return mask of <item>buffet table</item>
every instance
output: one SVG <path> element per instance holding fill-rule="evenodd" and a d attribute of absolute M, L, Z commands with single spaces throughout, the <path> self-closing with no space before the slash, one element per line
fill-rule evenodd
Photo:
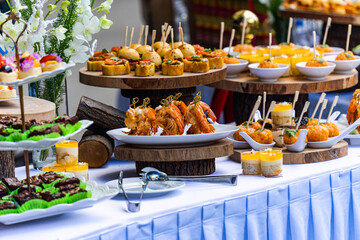
<path fill-rule="evenodd" d="M 62 215 L 8 226 L 0 225 L 1 236 L 6 236 L 6 239 L 190 239 L 328 239 L 360 239 L 360 167 L 359 148 L 349 147 L 349 156 L 338 159 L 320 163 L 296 165 L 284 165 L 282 177 L 272 178 L 266 178 L 258 176 L 238 176 L 238 186 L 198 183 L 187 183 L 185 187 L 161 196 L 144 198 L 140 213 L 127 213 L 124 197 L 119 195 L 110 200 L 102 202 L 91 208 L 80 210 Z M 135 176 L 134 162 L 127 162 L 112 160 L 104 168 L 90 170 L 90 179 L 102 184 L 106 182 L 117 178 L 120 170 L 124 170 L 126 177 Z M 226 158 L 219 158 L 217 162 L 216 174 L 241 174 L 241 165 Z M 15 169 L 18 178 L 25 178 L 25 171 L 23 167 Z M 31 174 L 38 172 L 32 169 Z"/>

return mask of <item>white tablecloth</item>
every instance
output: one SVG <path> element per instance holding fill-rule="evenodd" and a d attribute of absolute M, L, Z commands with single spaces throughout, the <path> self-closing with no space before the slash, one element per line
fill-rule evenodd
<path fill-rule="evenodd" d="M 349 148 L 349 155 L 343 158 L 320 163 L 297 165 L 284 165 L 282 177 L 272 178 L 266 178 L 259 176 L 238 176 L 238 186 L 198 183 L 189 183 L 183 188 L 161 196 L 144 198 L 140 213 L 126 213 L 125 201 L 121 195 L 90 208 L 48 218 L 8 226 L 0 225 L 0 239 L 167 239 L 243 239 L 256 240 L 277 239 L 360 239 L 360 157 L 360 149 Z M 91 169 L 90 178 L 101 184 L 117 178 L 119 170 L 125 170 L 126 176 L 135 175 L 134 163 L 114 160 L 101 169 Z M 216 166 L 216 174 L 241 174 L 241 165 L 226 158 L 217 159 Z M 24 168 L 16 168 L 16 176 L 22 179 L 25 175 Z M 32 170 L 32 175 L 38 171 Z"/>

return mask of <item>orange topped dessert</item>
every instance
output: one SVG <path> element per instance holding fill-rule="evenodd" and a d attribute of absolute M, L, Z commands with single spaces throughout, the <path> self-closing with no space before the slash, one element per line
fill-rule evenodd
<path fill-rule="evenodd" d="M 262 129 L 257 129 L 259 130 L 255 130 L 250 136 L 253 140 L 261 144 L 271 144 L 273 141 L 273 136 L 271 130 L 266 129 L 260 130 Z"/>
<path fill-rule="evenodd" d="M 229 56 L 224 58 L 224 63 L 229 64 L 236 64 L 240 63 L 239 59 L 235 58 L 230 55 Z"/>
<path fill-rule="evenodd" d="M 336 60 L 356 60 L 355 56 L 354 55 L 351 51 L 346 51 L 348 52 L 343 51 L 345 52 L 341 52 L 335 59 Z"/>
<path fill-rule="evenodd" d="M 249 44 L 237 44 L 235 47 L 234 45 L 233 52 L 251 52 L 253 50 L 253 46 Z"/>
<path fill-rule="evenodd" d="M 260 68 L 279 68 L 279 64 L 275 62 L 270 59 L 265 59 L 264 61 L 260 62 L 259 66 L 257 67 Z"/>
<path fill-rule="evenodd" d="M 326 44 L 324 44 L 316 46 L 316 50 L 321 51 L 319 52 L 330 53 L 334 52 L 334 51 L 330 46 Z"/>
<path fill-rule="evenodd" d="M 314 58 L 312 59 L 306 63 L 306 67 L 321 67 L 328 66 L 328 62 L 322 58 Z"/>
<path fill-rule="evenodd" d="M 279 46 L 281 47 L 285 47 L 296 48 L 296 45 L 294 43 L 288 42 L 290 43 L 286 42 L 282 42 L 284 43 L 280 43 Z"/>

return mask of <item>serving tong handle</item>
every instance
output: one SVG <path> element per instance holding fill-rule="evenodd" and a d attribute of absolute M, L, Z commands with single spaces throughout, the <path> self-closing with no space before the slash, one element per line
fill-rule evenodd
<path fill-rule="evenodd" d="M 236 185 L 237 183 L 237 175 L 222 175 L 216 176 L 217 175 L 213 176 L 168 176 L 166 180 L 171 181 L 189 181 L 198 182 L 217 183 L 227 183 L 232 185 Z"/>
<path fill-rule="evenodd" d="M 127 202 L 127 207 L 128 211 L 132 212 L 136 212 L 140 211 L 141 199 L 142 201 L 144 190 L 145 192 L 148 183 L 146 180 L 142 179 L 141 183 L 142 187 L 141 195 L 140 196 L 139 201 L 130 201 L 123 187 L 123 171 L 120 171 L 119 175 L 118 184 L 122 191 Z"/>

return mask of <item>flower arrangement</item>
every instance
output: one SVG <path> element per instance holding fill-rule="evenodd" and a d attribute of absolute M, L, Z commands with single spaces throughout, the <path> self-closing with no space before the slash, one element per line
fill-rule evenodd
<path fill-rule="evenodd" d="M 14 0 L 13 6 L 6 0 L 9 4 L 10 10 L 17 14 L 29 24 L 23 36 L 19 40 L 18 45 L 19 51 L 23 52 L 27 51 L 31 53 L 36 52 L 42 56 L 55 53 L 54 54 L 65 62 L 83 63 L 92 55 L 96 48 L 97 40 L 91 36 L 97 33 L 102 29 L 109 29 L 113 22 L 107 18 L 106 14 L 110 13 L 110 11 L 113 0 L 105 0 L 99 5 L 95 7 L 95 0 L 55 0 L 54 4 L 48 4 L 46 0 Z M 59 106 L 63 100 L 65 74 L 61 74 L 53 79 L 32 84 L 31 89 L 31 95 L 52 101 L 57 105 L 57 114 Z M 0 45 L 7 56 L 14 56 L 14 47 L 12 41 L 3 35 L 0 35 Z M 3 29 L 9 33 L 11 37 L 16 38 L 23 27 L 22 23 L 15 22 L 13 23 L 9 22 L 4 25 Z M 7 12 L 0 14 L 0 25 L 7 19 Z M 31 61 L 24 63 L 24 67 L 31 66 Z M 103 15 L 99 18 L 96 14 Z"/>

